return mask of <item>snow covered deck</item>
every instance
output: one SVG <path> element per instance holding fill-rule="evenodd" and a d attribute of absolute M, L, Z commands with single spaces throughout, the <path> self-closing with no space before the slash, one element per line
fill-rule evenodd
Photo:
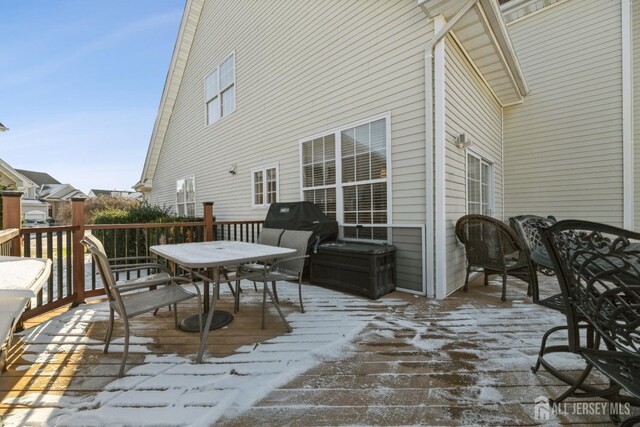
<path fill-rule="evenodd" d="M 259 329 L 261 293 L 256 294 L 251 284 L 245 285 L 240 311 L 228 328 L 210 333 L 204 364 L 193 364 L 198 344 L 197 335 L 174 330 L 172 314 L 163 309 L 157 317 L 144 316 L 134 319 L 128 369 L 124 378 L 116 379 L 121 353 L 118 345 L 112 345 L 108 356 L 101 352 L 108 311 L 103 301 L 31 320 L 29 329 L 17 337 L 7 372 L 0 376 L 0 412 L 6 425 L 212 425 L 393 425 L 534 424 L 534 400 L 539 396 L 556 396 L 565 387 L 543 371 L 537 375 L 530 372 L 543 331 L 564 321 L 560 315 L 530 304 L 523 282 L 510 281 L 507 303 L 500 303 L 500 284 L 492 283 L 487 289 L 475 282 L 468 293 L 458 292 L 441 303 L 396 292 L 375 302 L 308 285 L 304 287 L 306 314 L 296 312 L 297 288 L 283 283 L 278 290 L 294 331 L 288 335 L 273 309 L 264 330 Z M 608 423 L 607 415 L 573 415 L 569 417 L 552 415 L 552 423 Z M 232 309 L 232 297 L 223 292 L 220 308 Z M 579 369 L 581 365 L 577 358 L 560 362 L 569 369 Z M 121 330 L 116 329 L 113 337 L 121 337 Z M 188 314 L 188 306 L 178 313 Z"/>

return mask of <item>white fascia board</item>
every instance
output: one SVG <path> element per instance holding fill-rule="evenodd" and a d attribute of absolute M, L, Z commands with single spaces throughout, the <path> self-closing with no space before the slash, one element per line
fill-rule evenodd
<path fill-rule="evenodd" d="M 187 61 L 203 6 L 204 0 L 187 0 L 167 75 L 151 137 L 140 181 L 145 182 L 154 176 L 160 152 L 173 110 Z"/>

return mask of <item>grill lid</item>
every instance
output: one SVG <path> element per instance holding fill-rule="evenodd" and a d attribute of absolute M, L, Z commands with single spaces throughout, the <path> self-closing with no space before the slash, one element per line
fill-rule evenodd
<path fill-rule="evenodd" d="M 299 202 L 277 203 L 272 203 L 266 216 L 264 223 L 264 228 L 272 228 L 292 230 L 314 231 L 313 237 L 309 240 L 313 243 L 316 239 L 316 236 L 320 237 L 320 241 L 335 240 L 338 234 L 338 226 L 337 221 L 332 220 L 325 215 L 318 206 L 310 202 L 303 201 Z"/>

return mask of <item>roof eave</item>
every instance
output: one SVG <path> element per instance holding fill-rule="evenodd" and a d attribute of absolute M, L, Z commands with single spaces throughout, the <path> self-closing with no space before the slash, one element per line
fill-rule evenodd
<path fill-rule="evenodd" d="M 173 110 L 182 78 L 202 9 L 204 0 L 187 0 L 167 75 L 151 137 L 140 181 L 143 182 L 148 179 L 152 179 L 157 165 L 159 153 L 162 146 L 171 115 Z"/>

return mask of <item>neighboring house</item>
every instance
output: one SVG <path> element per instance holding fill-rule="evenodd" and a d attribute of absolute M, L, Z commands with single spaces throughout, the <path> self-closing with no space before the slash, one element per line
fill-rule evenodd
<path fill-rule="evenodd" d="M 464 283 L 464 250 L 455 239 L 454 222 L 465 213 L 484 213 L 506 221 L 510 215 L 529 213 L 588 219 L 633 228 L 640 225 L 640 185 L 633 165 L 640 160 L 640 148 L 633 148 L 634 133 L 640 130 L 640 107 L 631 84 L 640 71 L 640 62 L 630 59 L 640 54 L 640 5 L 633 7 L 631 0 L 511 0 L 501 6 L 494 0 L 461 1 L 431 0 L 376 2 L 329 0 L 321 3 L 188 0 L 182 21 L 140 181 L 133 187 L 152 203 L 174 205 L 177 212 L 202 214 L 202 201 L 214 201 L 218 220 L 263 219 L 271 201 L 312 200 L 342 224 L 424 224 L 426 232 L 416 241 L 398 228 L 380 229 L 367 237 L 391 242 L 405 254 L 413 251 L 417 257 L 398 266 L 399 273 L 413 272 L 420 280 L 401 285 L 407 289 L 443 298 Z M 423 280 L 420 275 L 420 258 L 426 267 Z M 355 231 L 344 226 L 345 238 Z"/>
<path fill-rule="evenodd" d="M 23 219 L 36 220 L 46 220 L 50 206 L 45 202 L 38 200 L 36 196 L 38 185 L 19 171 L 13 168 L 0 158 L 0 187 L 12 190 L 24 192 L 21 202 L 22 215 Z"/>
<path fill-rule="evenodd" d="M 130 191 L 121 190 L 110 190 L 90 189 L 88 196 L 90 198 L 95 198 L 99 196 L 112 196 L 142 200 L 142 193 Z"/>
<path fill-rule="evenodd" d="M 21 174 L 37 185 L 35 192 L 36 198 L 42 202 L 48 203 L 48 216 L 51 218 L 58 218 L 58 214 L 65 204 L 69 202 L 74 197 L 87 197 L 84 193 L 69 184 L 63 184 L 48 174 L 43 172 L 29 171 L 27 170 L 15 169 Z"/>

